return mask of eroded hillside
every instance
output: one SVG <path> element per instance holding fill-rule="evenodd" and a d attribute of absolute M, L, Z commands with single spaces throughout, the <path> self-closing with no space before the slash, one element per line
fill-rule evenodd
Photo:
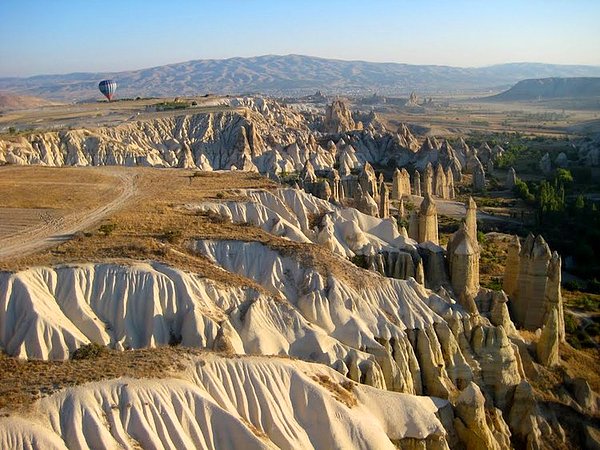
<path fill-rule="evenodd" d="M 561 291 L 562 259 L 540 235 L 524 239 L 502 234 L 502 255 L 484 266 L 487 283 L 500 271 L 501 284 L 495 291 L 481 286 L 480 260 L 487 258 L 478 227 L 480 219 L 519 225 L 514 217 L 483 214 L 469 194 L 482 195 L 492 187 L 510 192 L 520 180 L 510 169 L 503 186 L 491 175 L 506 151 L 500 145 L 471 147 L 462 138 L 451 142 L 416 136 L 406 124 L 390 130 L 374 112 L 360 113 L 337 99 L 322 113 L 258 98 L 233 98 L 219 110 L 154 115 L 108 127 L 14 134 L 0 140 L 1 214 L 12 221 L 0 237 L 0 347 L 5 354 L 1 364 L 25 375 L 15 391 L 0 391 L 7 418 L 0 421 L 0 440 L 5 446 L 104 447 L 218 447 L 219 442 L 263 448 L 399 447 L 452 448 L 574 448 L 592 440 L 599 421 L 597 352 L 572 349 L 566 342 L 566 318 Z M 25 416 L 10 405 L 11 399 L 24 404 L 43 420 Z M 24 360 L 31 360 L 31 371 L 50 371 L 35 384 Z M 15 375 L 5 372 L 3 381 L 9 384 Z M 136 358 L 148 358 L 137 368 Z"/>

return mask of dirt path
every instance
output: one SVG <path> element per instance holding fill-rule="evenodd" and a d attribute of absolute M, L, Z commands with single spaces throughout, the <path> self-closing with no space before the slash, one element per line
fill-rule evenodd
<path fill-rule="evenodd" d="M 114 169 L 106 168 L 103 173 L 114 177 L 120 185 L 120 193 L 110 201 L 92 210 L 86 210 L 70 214 L 62 217 L 58 220 L 29 229 L 17 234 L 0 239 L 0 260 L 8 259 L 17 255 L 24 256 L 60 243 L 72 238 L 74 234 L 95 224 L 119 209 L 127 203 L 137 193 L 136 182 L 136 175 L 132 173 Z"/>

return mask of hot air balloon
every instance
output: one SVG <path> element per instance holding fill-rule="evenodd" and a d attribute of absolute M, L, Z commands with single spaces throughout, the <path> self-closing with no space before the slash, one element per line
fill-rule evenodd
<path fill-rule="evenodd" d="M 116 90 L 117 86 L 116 82 L 112 80 L 104 80 L 99 83 L 98 87 L 101 93 L 110 101 L 111 101 L 113 95 Z"/>

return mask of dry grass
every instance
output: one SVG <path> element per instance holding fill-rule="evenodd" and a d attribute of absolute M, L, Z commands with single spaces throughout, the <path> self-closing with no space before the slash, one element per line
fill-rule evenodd
<path fill-rule="evenodd" d="M 185 249 L 185 240 L 199 234 L 214 234 L 220 227 L 204 218 L 181 210 L 182 204 L 213 198 L 226 188 L 272 187 L 272 183 L 256 174 L 211 174 L 190 179 L 191 171 L 146 169 L 138 168 L 126 169 L 136 174 L 139 194 L 131 202 L 103 223 L 115 229 L 109 234 L 99 232 L 100 226 L 85 230 L 74 239 L 47 250 L 1 263 L 0 267 L 5 270 L 15 270 L 38 265 L 51 265 L 64 263 L 124 259 L 157 259 L 167 263 L 184 259 L 184 268 L 204 268 L 208 262 L 189 254 L 183 256 L 170 250 Z M 87 176 L 88 170 L 73 168 L 67 173 L 64 169 L 38 168 L 34 174 L 24 169 L 23 175 L 27 175 L 33 183 L 38 180 L 69 175 Z M 29 203 L 28 197 L 45 196 L 33 187 L 29 192 L 23 193 L 25 205 Z M 50 199 L 36 202 L 61 204 L 61 195 L 52 195 Z M 81 208 L 88 200 L 82 197 L 78 204 Z M 63 191 L 62 198 L 66 200 L 71 194 Z M 14 168 L 14 173 L 20 173 L 20 168 Z M 95 170 L 102 173 L 100 168 Z"/>
<path fill-rule="evenodd" d="M 205 364 L 203 358 L 209 359 L 216 356 L 223 358 L 254 358 L 250 356 L 177 346 L 166 346 L 157 348 L 120 351 L 103 348 L 98 355 L 76 360 L 56 361 L 28 360 L 10 357 L 0 351 L 0 415 L 15 412 L 26 413 L 36 400 L 51 395 L 59 390 L 91 382 L 114 379 L 121 377 L 142 378 L 161 378 L 178 377 L 180 373 L 190 366 L 190 360 L 201 365 Z M 351 408 L 358 403 L 353 392 L 355 383 L 349 380 L 339 383 L 334 382 L 328 375 L 316 375 L 311 378 L 329 390 L 336 399 Z M 296 360 L 288 356 L 277 356 L 271 355 L 264 358 L 292 361 Z M 262 430 L 253 430 L 257 436 L 264 437 Z"/>
<path fill-rule="evenodd" d="M 63 168 L 51 170 L 37 166 L 19 167 L 0 167 L 0 237 L 4 238 L 28 231 L 38 230 L 46 226 L 55 229 L 63 224 L 66 216 L 75 213 L 91 211 L 117 197 L 121 189 L 121 183 L 112 175 L 93 168 L 78 169 L 72 168 Z"/>
<path fill-rule="evenodd" d="M 561 362 L 560 366 L 552 368 L 548 368 L 538 364 L 535 365 L 539 375 L 528 379 L 531 383 L 545 400 L 560 401 L 557 395 L 557 389 L 569 378 L 576 378 L 580 377 L 586 379 L 593 391 L 600 392 L 600 371 L 597 370 L 600 366 L 600 353 L 595 349 L 575 349 L 570 345 L 565 343 L 560 345 L 559 351 Z M 539 338 L 534 332 L 525 330 L 519 330 L 519 333 L 528 344 L 529 354 L 531 358 L 535 360 L 535 346 Z"/>
<path fill-rule="evenodd" d="M 579 377 L 585 378 L 588 382 L 593 391 L 600 393 L 600 352 L 596 349 L 576 349 L 567 344 L 563 344 L 560 349 L 561 357 L 563 361 L 563 366 L 568 376 L 572 378 Z"/>
<path fill-rule="evenodd" d="M 76 238 L 47 250 L 31 255 L 0 262 L 0 270 L 18 270 L 34 266 L 46 266 L 67 263 L 90 262 L 117 262 L 153 260 L 179 267 L 218 281 L 261 289 L 253 281 L 221 270 L 202 256 L 193 254 L 189 249 L 189 242 L 201 239 L 257 241 L 283 254 L 294 258 L 308 266 L 313 266 L 324 275 L 333 274 L 358 288 L 358 275 L 376 276 L 359 269 L 320 246 L 309 244 L 301 244 L 273 236 L 259 228 L 245 224 L 228 223 L 213 214 L 195 213 L 182 206 L 207 201 L 244 200 L 238 189 L 257 188 L 273 189 L 275 185 L 267 179 L 257 174 L 238 172 L 216 173 L 212 172 L 196 173 L 187 170 L 134 168 L 122 168 L 136 173 L 136 183 L 139 194 L 128 205 L 103 222 L 114 230 L 108 234 L 99 231 L 102 224 L 79 234 Z M 57 173 L 67 174 L 61 169 L 37 168 L 35 173 L 29 172 L 31 181 L 49 176 L 58 177 Z M 71 169 L 72 171 L 86 173 L 86 169 Z"/>
<path fill-rule="evenodd" d="M 345 381 L 341 383 L 337 383 L 331 380 L 329 376 L 322 374 L 312 376 L 312 379 L 331 392 L 334 398 L 348 407 L 351 408 L 357 405 L 357 399 L 353 393 L 354 383 L 350 381 Z"/>
<path fill-rule="evenodd" d="M 56 361 L 25 360 L 9 357 L 0 352 L 0 410 L 27 410 L 35 400 L 49 395 L 63 388 L 80 385 L 89 382 L 123 377 L 142 378 L 163 378 L 185 368 L 185 355 L 201 355 L 203 351 L 183 348 L 161 347 L 163 348 L 125 351 L 121 352 L 108 349 L 97 357 L 78 360 Z"/>
<path fill-rule="evenodd" d="M 562 293 L 563 300 L 566 305 L 572 308 L 584 311 L 593 312 L 600 312 L 600 294 L 596 294 L 578 291 L 571 291 L 564 289 Z"/>
<path fill-rule="evenodd" d="M 0 208 L 29 208 L 54 209 L 67 211 L 78 210 L 82 208 L 92 209 L 104 203 L 118 194 L 119 186 L 113 176 L 103 174 L 100 168 L 75 168 L 71 167 L 59 168 L 49 168 L 37 166 L 26 166 L 22 167 L 6 166 L 0 169 Z"/>

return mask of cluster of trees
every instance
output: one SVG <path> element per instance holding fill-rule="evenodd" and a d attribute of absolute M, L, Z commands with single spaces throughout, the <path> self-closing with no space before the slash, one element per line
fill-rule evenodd
<path fill-rule="evenodd" d="M 498 159 L 495 163 L 496 167 L 503 169 L 507 169 L 513 166 L 520 173 L 538 173 L 538 164 L 541 158 L 546 152 L 550 153 L 551 157 L 555 158 L 558 153 L 565 152 L 569 159 L 577 159 L 577 153 L 566 137 L 559 137 L 541 136 L 529 137 L 517 132 L 505 132 L 501 133 L 473 133 L 467 140 L 467 144 L 478 149 L 482 143 L 486 142 L 492 147 L 499 144 L 505 151 Z"/>
<path fill-rule="evenodd" d="M 595 202 L 584 197 L 586 196 L 574 193 L 575 179 L 570 171 L 565 169 L 556 169 L 553 179 L 527 183 L 519 179 L 515 186 L 515 194 L 535 208 L 536 216 L 535 231 L 544 235 L 552 248 L 557 250 L 564 256 L 572 256 L 576 264 L 574 271 L 583 277 L 592 280 L 600 271 L 600 210 Z"/>

